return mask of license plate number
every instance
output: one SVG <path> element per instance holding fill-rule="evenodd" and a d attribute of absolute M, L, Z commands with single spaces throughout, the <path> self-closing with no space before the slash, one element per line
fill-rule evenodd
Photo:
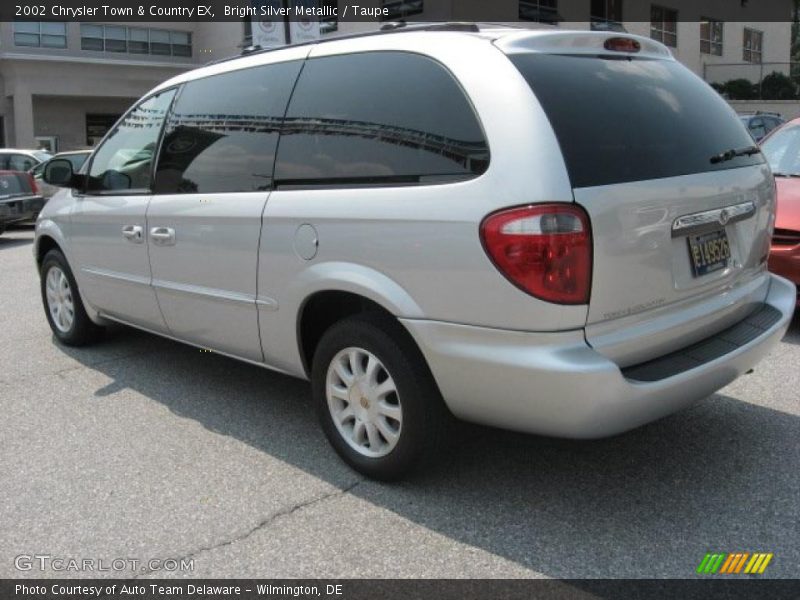
<path fill-rule="evenodd" d="M 694 276 L 698 277 L 726 268 L 731 257 L 730 245 L 725 230 L 722 229 L 699 235 L 687 237 L 689 248 L 690 260 Z"/>

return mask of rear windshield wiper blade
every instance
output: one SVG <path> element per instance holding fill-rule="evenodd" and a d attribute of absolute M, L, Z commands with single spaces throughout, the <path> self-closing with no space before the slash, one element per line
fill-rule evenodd
<path fill-rule="evenodd" d="M 745 156 L 751 156 L 755 154 L 761 153 L 761 149 L 757 146 L 749 146 L 749 147 L 738 149 L 731 149 L 710 157 L 710 163 L 715 164 L 732 160 L 735 158 Z"/>
<path fill-rule="evenodd" d="M 800 174 L 796 173 L 773 172 L 773 176 L 775 177 L 788 178 L 800 178 Z"/>

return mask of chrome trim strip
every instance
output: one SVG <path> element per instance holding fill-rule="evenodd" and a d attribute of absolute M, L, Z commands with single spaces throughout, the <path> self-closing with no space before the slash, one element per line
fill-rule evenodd
<path fill-rule="evenodd" d="M 672 225 L 672 237 L 677 237 L 685 235 L 723 227 L 731 223 L 747 219 L 755 214 L 756 210 L 754 201 L 749 201 L 744 203 L 682 216 L 675 219 Z"/>
<path fill-rule="evenodd" d="M 153 280 L 152 285 L 157 290 L 189 295 L 200 296 L 207 299 L 245 304 L 255 305 L 256 299 L 254 295 L 247 294 L 207 287 L 166 281 L 162 280 Z"/>
<path fill-rule="evenodd" d="M 92 276 L 116 280 L 121 282 L 150 286 L 150 278 L 117 272 L 108 270 L 89 267 L 82 267 L 80 271 L 86 274 Z"/>
<path fill-rule="evenodd" d="M 273 311 L 277 311 L 279 307 L 277 300 L 266 296 L 256 297 L 256 302 L 257 306 L 262 307 L 267 310 Z"/>
<path fill-rule="evenodd" d="M 257 297 L 252 295 L 206 287 L 158 280 L 151 281 L 149 278 L 89 267 L 82 267 L 80 271 L 89 275 L 133 284 L 151 286 L 159 290 L 203 297 L 207 299 L 253 305 L 272 311 L 278 311 L 278 301 L 266 296 Z"/>

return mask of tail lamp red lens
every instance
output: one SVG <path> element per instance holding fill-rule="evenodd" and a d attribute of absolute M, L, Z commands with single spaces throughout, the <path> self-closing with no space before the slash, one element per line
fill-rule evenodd
<path fill-rule="evenodd" d="M 622 37 L 613 37 L 615 38 L 610 38 L 605 41 L 604 46 L 606 50 L 617 52 L 636 53 L 640 52 L 641 48 L 641 44 L 635 39 Z"/>
<path fill-rule="evenodd" d="M 35 179 L 34 175 L 28 171 L 27 175 L 31 190 L 32 194 L 37 194 L 39 193 L 38 186 Z"/>
<path fill-rule="evenodd" d="M 496 266 L 511 282 L 529 294 L 546 301 L 563 304 L 588 304 L 591 286 L 592 242 L 588 216 L 580 207 L 570 204 L 538 204 L 504 210 L 487 216 L 481 225 L 480 233 L 485 250 Z"/>

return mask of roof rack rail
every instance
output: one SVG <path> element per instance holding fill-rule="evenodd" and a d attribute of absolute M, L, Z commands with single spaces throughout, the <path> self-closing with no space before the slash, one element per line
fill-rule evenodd
<path fill-rule="evenodd" d="M 402 20 L 383 24 L 380 29 L 376 30 L 343 35 L 336 35 L 313 41 L 289 44 L 267 48 L 256 45 L 245 47 L 239 55 L 228 57 L 207 63 L 206 66 L 223 63 L 246 56 L 267 53 L 288 48 L 300 47 L 329 42 L 397 33 L 426 31 L 480 33 L 480 27 L 474 22 L 459 22 L 417 23 L 409 24 Z"/>

